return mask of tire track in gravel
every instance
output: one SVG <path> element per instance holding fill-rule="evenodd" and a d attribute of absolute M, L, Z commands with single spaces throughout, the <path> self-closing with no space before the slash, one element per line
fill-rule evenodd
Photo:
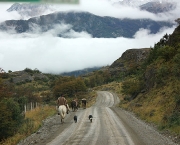
<path fill-rule="evenodd" d="M 74 121 L 71 119 L 72 124 L 67 128 L 60 134 L 52 141 L 47 144 L 48 145 L 53 145 L 51 144 L 55 145 L 59 145 L 61 142 L 61 144 L 65 143 L 63 144 L 67 143 L 67 142 L 75 131 L 77 127 L 77 126 L 74 122 L 73 124 Z M 77 118 L 82 118 L 85 114 L 85 113 L 81 111 L 81 113 L 76 112 L 72 114 L 75 115 L 75 114 L 79 117 Z M 82 126 L 81 125 L 81 121 L 79 124 L 78 122 L 78 126 Z M 73 116 L 70 117 L 73 118 Z M 63 125 L 64 124 L 60 125 L 63 126 Z"/>
<path fill-rule="evenodd" d="M 117 142 L 114 144 L 119 144 L 124 145 L 128 144 L 129 145 L 134 145 L 133 141 L 132 140 L 129 136 L 129 135 L 126 130 L 122 124 L 122 123 L 119 119 L 113 112 L 111 109 L 107 108 L 106 109 L 109 120 L 108 121 L 111 125 L 111 130 L 115 133 L 113 133 L 116 138 Z"/>
<path fill-rule="evenodd" d="M 93 144 L 95 140 L 96 143 L 96 138 L 99 136 L 96 134 L 94 134 L 94 129 L 97 129 L 97 126 L 96 126 L 92 128 L 91 125 L 92 125 L 88 119 L 88 114 L 92 114 L 92 112 L 95 113 L 95 110 L 93 108 L 89 108 L 85 110 L 84 111 L 84 115 L 81 117 L 80 118 L 79 124 L 76 128 L 74 132 L 69 139 L 69 141 L 68 141 L 64 144 L 62 145 L 84 145 L 88 143 L 88 145 L 90 140 L 92 145 Z M 95 125 L 97 125 L 96 123 Z M 93 137 L 93 141 L 92 139 Z"/>
<path fill-rule="evenodd" d="M 82 136 L 82 138 L 81 142 L 80 142 L 76 145 L 95 145 L 97 141 L 99 134 L 100 127 L 100 123 L 98 119 L 94 119 L 93 118 L 93 122 L 91 124 L 89 119 L 87 123 L 86 121 L 84 124 L 84 126 L 88 132 Z M 90 109 L 89 107 L 89 114 L 93 114 L 94 118 L 96 118 L 97 114 L 98 116 L 97 111 L 98 110 L 94 107 L 91 107 Z"/>
<path fill-rule="evenodd" d="M 99 106 L 106 107 L 110 107 L 114 105 L 114 99 L 113 95 L 109 92 L 102 91 L 98 91 L 98 93 L 97 91 L 98 97 L 95 104 L 96 107 L 101 107 Z"/>
<path fill-rule="evenodd" d="M 91 145 L 93 145 L 95 144 L 98 137 L 98 125 L 99 127 L 97 120 L 93 121 L 93 125 L 96 125 L 93 127 L 91 127 L 92 125 L 88 119 L 88 114 L 93 114 L 93 116 L 96 116 L 97 114 L 97 112 L 95 108 L 93 107 L 89 108 L 85 109 L 87 110 L 82 110 L 78 111 L 75 113 L 78 117 L 78 122 L 76 123 L 74 123 L 66 129 L 58 136 L 52 141 L 46 145 L 60 145 L 58 144 L 65 145 L 84 145 L 88 143 L 88 145 L 89 145 L 89 140 L 91 143 Z"/>

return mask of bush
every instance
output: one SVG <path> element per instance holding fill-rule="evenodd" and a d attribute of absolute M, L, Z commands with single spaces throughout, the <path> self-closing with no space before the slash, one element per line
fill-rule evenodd
<path fill-rule="evenodd" d="M 174 47 L 166 46 L 164 47 L 162 47 L 158 49 L 157 53 L 159 57 L 165 59 L 167 61 L 171 60 L 176 54 L 177 52 L 175 48 Z"/>
<path fill-rule="evenodd" d="M 1 108 L 0 117 L 0 140 L 1 142 L 3 138 L 4 139 L 12 135 L 13 135 L 14 132 L 12 131 L 14 130 L 13 127 L 14 125 L 12 121 L 12 117 L 10 116 L 12 116 L 12 112 L 9 111 L 8 113 L 8 110 L 7 105 L 1 102 L 0 103 Z"/>
<path fill-rule="evenodd" d="M 127 80 L 122 83 L 122 91 L 121 92 L 126 95 L 132 95 L 132 96 L 136 95 L 141 91 L 142 87 L 142 85 L 140 81 L 135 79 L 129 79 Z"/>
<path fill-rule="evenodd" d="M 171 127 L 178 126 L 180 126 L 180 112 L 176 111 L 169 117 L 168 121 L 169 123 L 170 128 Z"/>
<path fill-rule="evenodd" d="M 17 102 L 16 102 L 11 98 L 7 99 L 3 99 L 0 103 L 1 108 L 0 115 L 0 140 L 4 139 L 15 134 L 21 124 L 23 120 L 23 116 L 21 114 L 19 106 Z"/>

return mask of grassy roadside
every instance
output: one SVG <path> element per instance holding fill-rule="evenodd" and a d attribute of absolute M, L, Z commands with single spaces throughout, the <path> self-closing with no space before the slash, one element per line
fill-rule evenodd
<path fill-rule="evenodd" d="M 96 101 L 97 95 L 96 91 L 92 91 L 88 93 L 87 102 L 87 107 L 91 107 Z"/>
<path fill-rule="evenodd" d="M 54 106 L 50 106 L 46 105 L 46 106 L 39 107 L 31 111 L 27 111 L 25 115 L 25 119 L 22 125 L 19 129 L 18 133 L 13 136 L 8 138 L 0 143 L 0 145 L 15 145 L 21 140 L 25 138 L 38 130 L 42 125 L 42 121 L 48 117 L 54 115 L 56 112 L 56 110 Z"/>

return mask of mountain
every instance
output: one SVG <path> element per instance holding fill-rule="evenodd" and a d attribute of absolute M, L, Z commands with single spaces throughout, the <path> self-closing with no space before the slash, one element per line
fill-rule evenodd
<path fill-rule="evenodd" d="M 176 4 L 171 2 L 172 3 L 168 2 L 148 2 L 148 3 L 141 5 L 140 8 L 141 10 L 145 10 L 152 13 L 159 13 L 168 12 L 175 9 L 176 8 Z"/>
<path fill-rule="evenodd" d="M 101 67 L 94 67 L 92 68 L 88 68 L 80 70 L 69 72 L 65 72 L 60 74 L 60 75 L 65 76 L 75 76 L 75 77 L 79 76 L 83 76 L 97 70 L 101 69 Z"/>
<path fill-rule="evenodd" d="M 175 1 L 171 0 L 162 0 L 164 1 L 160 0 L 117 0 L 115 1 L 111 0 L 111 3 L 114 5 L 121 5 L 134 7 L 141 8 L 139 9 L 143 10 L 153 13 L 161 13 L 168 12 L 175 9 L 177 5 Z"/>
<path fill-rule="evenodd" d="M 148 48 L 142 48 L 140 49 L 129 49 L 124 52 L 120 58 L 116 60 L 110 65 L 108 69 L 111 75 L 115 76 L 119 76 L 120 73 L 123 74 L 129 75 L 128 74 L 131 70 L 135 70 L 141 66 L 144 60 L 146 60 L 149 54 L 150 54 L 150 50 L 152 49 Z"/>
<path fill-rule="evenodd" d="M 172 3 L 170 2 L 174 3 L 176 1 L 172 0 L 108 0 L 113 4 L 119 4 L 128 6 L 137 7 L 138 7 L 145 4 L 150 2 L 151 4 L 151 2 L 164 3 L 169 3 L 167 2 Z"/>
<path fill-rule="evenodd" d="M 154 0 L 142 0 L 144 1 L 140 0 L 108 0 L 113 4 L 118 4 L 122 5 L 135 7 L 139 7 L 139 6 L 152 1 Z"/>
<path fill-rule="evenodd" d="M 15 11 L 19 13 L 22 17 L 22 19 L 25 18 L 29 18 L 42 15 L 46 13 L 47 12 L 53 11 L 53 9 L 50 5 L 43 3 L 44 4 L 38 3 L 21 3 L 23 4 L 18 3 L 14 3 L 11 7 L 7 9 L 8 12 L 12 12 Z"/>
<path fill-rule="evenodd" d="M 39 33 L 43 33 L 61 26 L 63 24 L 67 26 L 65 30 L 55 30 L 57 34 L 57 36 L 62 37 L 71 37 L 66 35 L 68 33 L 72 31 L 79 33 L 84 32 L 90 34 L 93 38 L 97 37 L 98 38 L 102 37 L 107 38 L 125 37 L 132 38 L 137 31 L 142 28 L 145 29 L 149 29 L 151 33 L 156 33 L 163 27 L 170 27 L 174 24 L 169 22 L 163 21 L 155 21 L 148 19 L 121 19 L 110 17 L 102 17 L 86 12 L 59 12 L 50 14 L 46 15 L 43 15 L 39 17 L 31 18 L 27 20 L 8 20 L 0 24 L 0 30 L 5 31 L 14 31 L 17 33 L 37 33 L 37 29 Z"/>

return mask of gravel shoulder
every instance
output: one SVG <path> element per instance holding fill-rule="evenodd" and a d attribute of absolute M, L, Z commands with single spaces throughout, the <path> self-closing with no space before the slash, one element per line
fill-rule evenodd
<path fill-rule="evenodd" d="M 119 99 L 116 94 L 104 91 L 97 92 L 98 96 L 95 103 L 92 107 L 85 109 L 80 108 L 78 111 L 69 113 L 65 119 L 65 123 L 63 124 L 60 123 L 60 117 L 57 115 L 54 116 L 45 120 L 43 125 L 38 131 L 19 143 L 18 145 L 28 145 L 32 144 L 45 145 L 54 145 L 58 144 L 65 145 L 86 145 L 84 144 L 91 145 L 120 145 L 118 144 L 125 145 L 179 145 L 174 143 L 168 138 L 164 136 L 159 133 L 152 127 L 148 125 L 142 121 L 136 118 L 133 114 L 116 106 L 119 104 Z M 78 117 L 78 122 L 74 124 L 73 117 L 76 114 Z M 93 121 L 91 124 L 88 117 L 91 113 L 93 116 Z"/>

